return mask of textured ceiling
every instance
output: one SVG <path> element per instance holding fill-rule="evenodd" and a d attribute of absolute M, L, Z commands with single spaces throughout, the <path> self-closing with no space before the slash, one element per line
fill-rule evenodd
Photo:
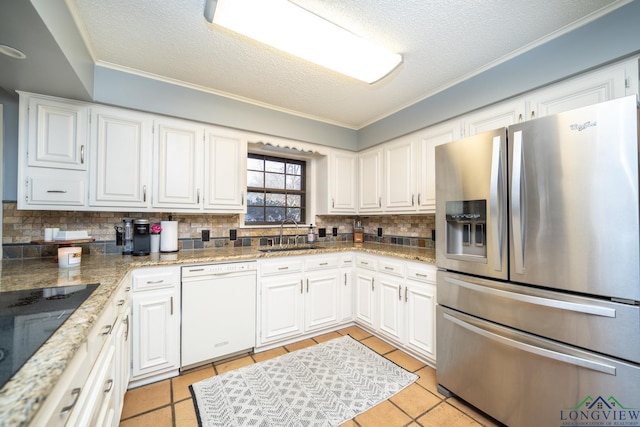
<path fill-rule="evenodd" d="M 180 82 L 216 93 L 350 128 L 359 129 L 503 61 L 601 16 L 628 2 L 612 0 L 374 0 L 294 0 L 298 4 L 351 31 L 403 55 L 404 63 L 386 78 L 371 86 L 312 65 L 208 23 L 203 16 L 204 0 L 67 0 L 96 63 Z"/>

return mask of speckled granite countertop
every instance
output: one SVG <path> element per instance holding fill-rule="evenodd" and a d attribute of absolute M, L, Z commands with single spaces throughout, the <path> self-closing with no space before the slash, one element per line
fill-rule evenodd
<path fill-rule="evenodd" d="M 205 249 L 138 257 L 117 255 L 83 256 L 80 268 L 62 269 L 50 258 L 26 260 L 2 260 L 0 275 L 0 292 L 17 290 L 81 284 L 99 283 L 100 285 L 92 294 L 0 390 L 0 427 L 26 426 L 49 394 L 84 341 L 118 285 L 130 270 L 143 267 L 237 261 L 278 257 L 352 251 L 367 253 L 435 264 L 435 250 L 421 248 L 378 244 L 356 244 L 348 243 L 326 244 L 316 244 L 317 249 L 288 252 L 278 252 L 264 253 L 253 247 Z"/>

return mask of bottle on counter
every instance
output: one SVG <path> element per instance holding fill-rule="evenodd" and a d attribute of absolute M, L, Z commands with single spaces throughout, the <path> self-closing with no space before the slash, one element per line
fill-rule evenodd
<path fill-rule="evenodd" d="M 315 236 L 312 224 L 310 224 L 307 236 L 307 241 L 310 245 L 311 244 L 315 243 Z"/>

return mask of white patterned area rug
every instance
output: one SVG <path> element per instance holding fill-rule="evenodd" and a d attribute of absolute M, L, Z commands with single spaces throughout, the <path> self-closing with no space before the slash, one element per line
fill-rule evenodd
<path fill-rule="evenodd" d="M 206 379 L 190 386 L 200 427 L 223 426 L 278 426 L 337 426 L 392 396 L 414 382 L 418 377 L 395 364 L 348 336 L 336 339 Z"/>

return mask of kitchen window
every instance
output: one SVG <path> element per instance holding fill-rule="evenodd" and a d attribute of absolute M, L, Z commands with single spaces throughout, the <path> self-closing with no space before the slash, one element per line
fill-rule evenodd
<path fill-rule="evenodd" d="M 246 225 L 268 225 L 279 224 L 286 219 L 294 219 L 298 224 L 306 222 L 306 161 L 296 160 L 258 154 L 249 153 L 247 161 L 247 210 L 244 221 Z"/>

